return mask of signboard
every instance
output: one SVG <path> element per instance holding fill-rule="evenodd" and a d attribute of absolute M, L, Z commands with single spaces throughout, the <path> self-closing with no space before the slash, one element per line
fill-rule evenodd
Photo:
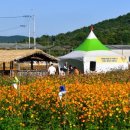
<path fill-rule="evenodd" d="M 127 62 L 127 58 L 125 57 L 97 57 L 96 60 L 96 62 L 101 63 L 122 63 Z"/>

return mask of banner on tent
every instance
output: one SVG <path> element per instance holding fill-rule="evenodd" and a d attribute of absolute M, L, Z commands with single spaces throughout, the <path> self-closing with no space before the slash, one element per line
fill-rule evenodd
<path fill-rule="evenodd" d="M 127 62 L 127 58 L 125 57 L 97 57 L 96 60 L 96 62 L 101 63 L 122 63 Z"/>

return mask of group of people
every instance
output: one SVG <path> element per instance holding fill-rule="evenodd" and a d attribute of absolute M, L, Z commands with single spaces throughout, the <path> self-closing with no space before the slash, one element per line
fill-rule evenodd
<path fill-rule="evenodd" d="M 65 73 L 64 74 L 64 75 L 67 74 L 72 74 L 79 75 L 80 72 L 76 66 L 73 67 L 72 65 L 67 66 L 65 63 L 62 69 L 61 67 L 61 74 Z"/>
<path fill-rule="evenodd" d="M 65 63 L 64 65 L 61 69 L 60 67 L 59 75 L 64 76 L 67 74 L 72 74 L 79 75 L 80 72 L 79 72 L 78 68 L 74 66 L 74 67 L 71 65 L 67 66 Z M 57 70 L 56 69 L 56 68 L 52 63 L 48 69 L 49 76 L 50 75 L 55 75 Z"/>

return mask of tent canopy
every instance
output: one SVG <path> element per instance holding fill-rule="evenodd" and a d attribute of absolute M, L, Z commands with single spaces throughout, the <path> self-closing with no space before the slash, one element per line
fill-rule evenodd
<path fill-rule="evenodd" d="M 89 52 L 83 51 L 72 51 L 72 52 L 65 55 L 61 57 L 58 58 L 62 60 L 63 59 L 74 59 L 81 60 L 85 57 L 96 57 L 107 56 L 111 57 L 109 56 L 114 56 L 118 57 L 121 55 L 111 51 L 106 51 L 102 50 L 100 51 L 96 50 L 98 51 L 87 51 Z"/>
<path fill-rule="evenodd" d="M 127 60 L 125 58 L 124 62 L 122 59 L 122 55 L 118 54 L 114 52 L 113 52 L 99 41 L 93 32 L 93 30 L 91 30 L 91 31 L 87 38 L 84 42 L 71 52 L 63 56 L 59 57 L 59 67 L 62 67 L 66 62 L 69 65 L 75 66 L 79 68 L 81 71 L 85 73 L 91 70 L 95 70 L 99 72 L 100 71 L 108 71 L 116 68 L 116 69 L 120 67 L 128 68 Z"/>
<path fill-rule="evenodd" d="M 75 51 L 88 51 L 101 50 L 111 50 L 108 48 L 99 41 L 95 35 L 91 29 L 91 31 L 86 40 L 80 45 L 78 45 L 80 46 L 76 48 Z"/>

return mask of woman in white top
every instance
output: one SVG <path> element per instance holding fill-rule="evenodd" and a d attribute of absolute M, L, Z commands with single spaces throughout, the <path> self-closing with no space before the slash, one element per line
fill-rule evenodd
<path fill-rule="evenodd" d="M 51 65 L 48 69 L 49 75 L 55 75 L 56 71 L 56 69 L 53 65 L 52 63 Z"/>

